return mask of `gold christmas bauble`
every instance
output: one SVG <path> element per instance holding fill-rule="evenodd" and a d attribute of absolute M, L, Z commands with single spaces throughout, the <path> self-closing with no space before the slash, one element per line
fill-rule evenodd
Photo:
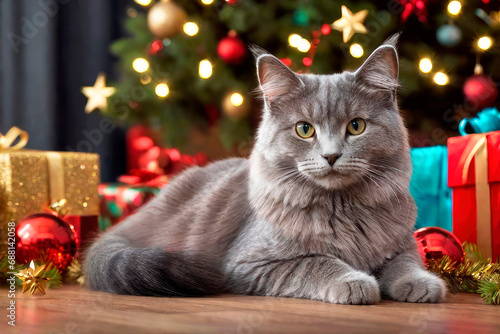
<path fill-rule="evenodd" d="M 250 110 L 250 105 L 249 101 L 239 93 L 230 93 L 223 99 L 222 104 L 222 109 L 225 114 L 231 119 L 235 121 L 239 120 L 247 116 Z"/>
<path fill-rule="evenodd" d="M 148 26 L 152 34 L 161 39 L 172 37 L 181 31 L 187 17 L 187 15 L 183 9 L 172 1 L 164 0 L 153 5 L 149 11 L 147 19 Z"/>

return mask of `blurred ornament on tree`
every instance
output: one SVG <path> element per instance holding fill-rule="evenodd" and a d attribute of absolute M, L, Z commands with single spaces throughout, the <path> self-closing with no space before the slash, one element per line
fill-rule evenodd
<path fill-rule="evenodd" d="M 248 115 L 250 109 L 249 104 L 243 97 L 240 93 L 235 92 L 227 95 L 222 102 L 222 110 L 231 120 L 236 121 L 241 119 Z"/>
<path fill-rule="evenodd" d="M 230 5 L 235 6 L 239 4 L 239 0 L 225 0 L 226 3 Z"/>
<path fill-rule="evenodd" d="M 437 260 L 441 259 L 446 255 L 450 257 L 455 262 L 460 263 L 464 260 L 465 254 L 463 247 L 457 237 L 447 230 L 437 227 L 424 227 L 414 232 L 414 236 L 416 240 L 419 253 L 425 263 L 431 260 Z"/>
<path fill-rule="evenodd" d="M 181 31 L 184 23 L 185 23 L 187 16 L 186 12 L 180 7 L 172 1 L 168 0 L 162 0 L 151 7 L 148 14 L 147 21 L 150 32 L 160 39 L 176 36 Z"/>
<path fill-rule="evenodd" d="M 346 6 L 342 5 L 341 9 L 342 13 L 342 17 L 334 22 L 333 21 L 332 27 L 337 30 L 343 32 L 343 42 L 346 43 L 350 40 L 355 33 L 361 33 L 366 34 L 367 32 L 366 28 L 363 24 L 363 22 L 366 17 L 368 13 L 367 9 L 362 10 L 353 14 Z"/>
<path fill-rule="evenodd" d="M 323 35 L 327 35 L 331 33 L 331 29 L 330 25 L 329 25 L 325 23 L 326 24 L 323 24 L 321 28 L 321 32 Z"/>
<path fill-rule="evenodd" d="M 72 226 L 53 214 L 47 213 L 37 213 L 29 216 L 20 221 L 16 228 L 16 258 L 19 263 L 27 263 L 33 260 L 41 259 L 55 264 L 59 271 L 63 271 L 71 262 L 76 255 L 79 245 L 79 240 L 77 234 Z"/>
<path fill-rule="evenodd" d="M 220 114 L 218 109 L 216 105 L 210 104 L 205 106 L 205 109 L 208 120 L 209 125 L 212 126 L 216 124 L 220 117 Z"/>
<path fill-rule="evenodd" d="M 308 11 L 303 8 L 298 8 L 293 14 L 293 23 L 298 26 L 307 26 L 309 23 L 309 15 Z"/>
<path fill-rule="evenodd" d="M 149 51 L 148 53 L 153 56 L 158 54 L 164 47 L 163 41 L 161 40 L 156 40 L 149 45 Z"/>
<path fill-rule="evenodd" d="M 222 39 L 218 44 L 217 49 L 217 53 L 220 58 L 226 63 L 232 65 L 237 65 L 242 63 L 245 58 L 247 54 L 247 49 L 245 45 L 241 39 L 237 35 L 235 31 L 231 30 L 228 34 L 228 36 Z"/>
<path fill-rule="evenodd" d="M 403 8 L 401 15 L 401 20 L 404 24 L 412 14 L 416 16 L 418 20 L 422 23 L 426 23 L 427 21 L 428 13 L 426 5 L 427 0 L 399 0 L 399 1 Z"/>
<path fill-rule="evenodd" d="M 142 104 L 136 101 L 132 100 L 131 100 L 129 104 L 130 108 L 134 110 L 140 110 L 142 106 Z"/>
<path fill-rule="evenodd" d="M 128 8 L 127 11 L 127 15 L 132 18 L 136 18 L 138 13 L 136 9 L 134 8 Z"/>
<path fill-rule="evenodd" d="M 116 92 L 116 88 L 112 87 L 106 87 L 106 81 L 104 72 L 100 72 L 93 86 L 82 87 L 81 91 L 88 99 L 87 103 L 84 110 L 88 114 L 97 109 L 102 111 L 107 109 L 108 102 L 107 99 Z"/>
<path fill-rule="evenodd" d="M 476 75 L 466 80 L 463 88 L 463 92 L 465 97 L 466 102 L 476 110 L 480 110 L 489 107 L 493 106 L 498 96 L 498 89 L 494 81 L 490 77 L 483 75 Z"/>
<path fill-rule="evenodd" d="M 436 37 L 438 41 L 442 46 L 449 47 L 453 47 L 457 45 L 461 42 L 462 38 L 462 31 L 456 25 L 452 24 L 446 24 L 439 27 L 436 32 Z"/>

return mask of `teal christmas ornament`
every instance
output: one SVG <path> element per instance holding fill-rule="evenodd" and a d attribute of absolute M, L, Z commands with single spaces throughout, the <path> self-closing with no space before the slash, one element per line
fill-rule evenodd
<path fill-rule="evenodd" d="M 298 26 L 307 26 L 309 23 L 309 13 L 304 9 L 300 9 L 299 7 L 293 14 L 293 23 Z"/>
<path fill-rule="evenodd" d="M 453 47 L 457 45 L 461 42 L 462 38 L 462 31 L 456 25 L 452 24 L 446 24 L 439 27 L 436 32 L 436 37 L 438 41 L 442 46 L 449 47 Z"/>

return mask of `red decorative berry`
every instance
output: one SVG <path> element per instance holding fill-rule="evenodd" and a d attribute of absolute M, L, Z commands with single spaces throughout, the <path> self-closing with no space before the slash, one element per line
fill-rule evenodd
<path fill-rule="evenodd" d="M 312 65 L 312 59 L 308 57 L 304 57 L 306 58 L 303 58 L 303 64 L 308 67 Z"/>
<path fill-rule="evenodd" d="M 150 53 L 151 55 L 155 55 L 164 48 L 164 45 L 162 41 L 161 40 L 157 40 L 153 42 L 152 41 L 150 48 Z"/>
<path fill-rule="evenodd" d="M 321 28 L 321 32 L 323 35 L 327 35 L 330 34 L 331 30 L 331 26 L 328 24 L 323 24 Z"/>
<path fill-rule="evenodd" d="M 280 59 L 286 66 L 290 67 L 292 63 L 291 59 L 287 58 L 282 58 Z"/>

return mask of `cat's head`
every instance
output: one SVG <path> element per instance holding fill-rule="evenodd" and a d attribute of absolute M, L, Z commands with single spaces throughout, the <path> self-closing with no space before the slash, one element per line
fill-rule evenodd
<path fill-rule="evenodd" d="M 375 182 L 382 182 L 380 174 L 392 170 L 407 174 L 409 169 L 407 132 L 398 111 L 396 96 L 396 90 L 398 86 L 398 58 L 394 38 L 376 49 L 356 71 L 330 75 L 296 74 L 277 58 L 267 53 L 258 53 L 256 61 L 259 84 L 264 100 L 264 111 L 254 150 L 265 168 L 273 169 L 291 173 L 295 170 L 297 175 L 326 189 L 342 189 L 361 180 L 369 179 Z"/>

